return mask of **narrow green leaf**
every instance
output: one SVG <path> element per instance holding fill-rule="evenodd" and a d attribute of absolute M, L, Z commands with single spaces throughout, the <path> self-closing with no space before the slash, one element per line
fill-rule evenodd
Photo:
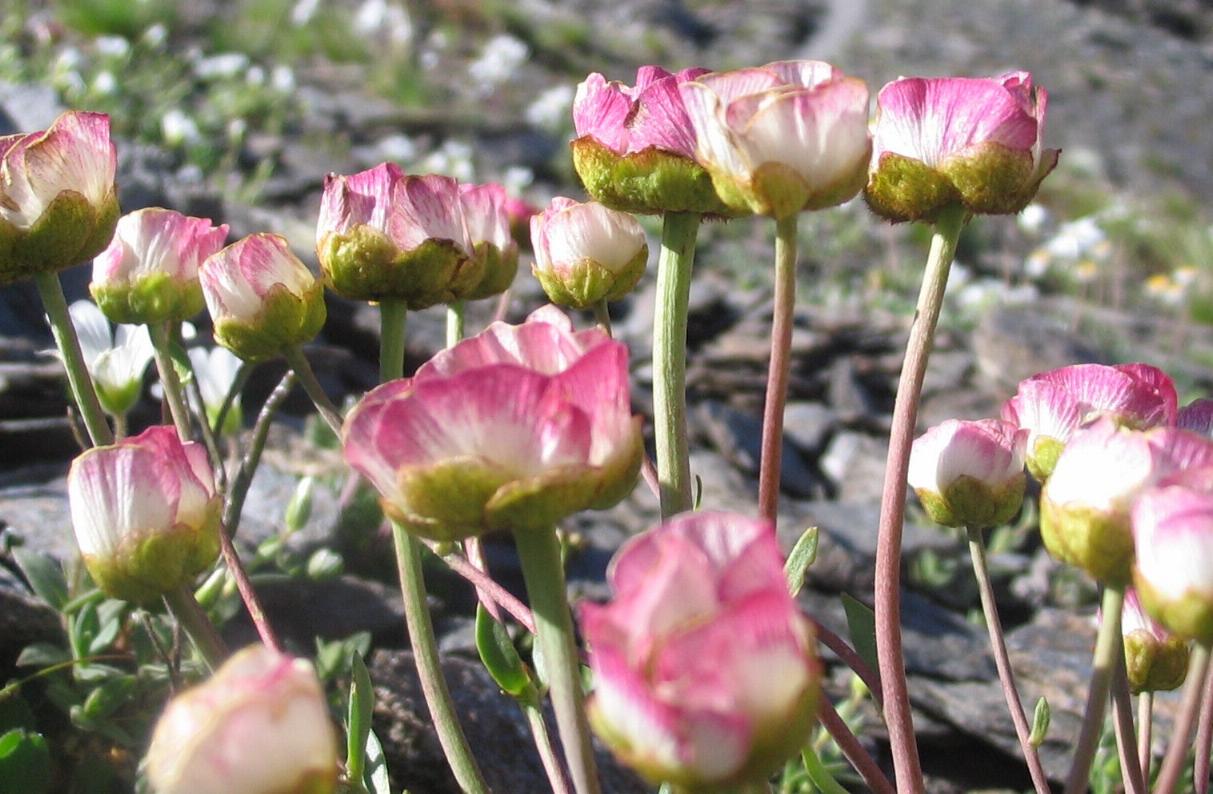
<path fill-rule="evenodd" d="M 841 597 L 847 619 L 849 632 L 852 644 L 856 651 L 872 669 L 878 669 L 878 663 L 876 649 L 876 638 L 874 612 L 869 607 L 848 594 L 844 592 Z"/>
<path fill-rule="evenodd" d="M 808 569 L 815 561 L 818 549 L 819 531 L 817 527 L 811 527 L 806 529 L 794 546 L 785 563 L 785 573 L 787 578 L 789 590 L 795 597 L 803 587 Z"/>
<path fill-rule="evenodd" d="M 23 648 L 16 662 L 18 667 L 45 668 L 68 661 L 72 658 L 69 652 L 63 647 L 51 643 L 37 642 Z"/>
<path fill-rule="evenodd" d="M 43 794 L 49 790 L 51 758 L 45 740 L 40 734 L 28 732 L 22 729 L 13 729 L 0 736 L 0 792 L 28 794 Z"/>
<path fill-rule="evenodd" d="M 374 702 L 374 693 L 370 677 L 361 655 L 355 650 L 350 659 L 351 678 L 348 719 L 347 771 L 350 780 L 362 780 L 366 766 L 367 738 L 370 734 Z"/>
<path fill-rule="evenodd" d="M 128 700 L 136 685 L 136 678 L 132 675 L 125 675 L 112 678 L 90 692 L 83 705 L 84 714 L 91 720 L 101 720 L 113 713 L 116 709 Z"/>
<path fill-rule="evenodd" d="M 483 664 L 499 687 L 508 694 L 516 698 L 522 698 L 533 690 L 533 685 L 529 674 L 514 646 L 505 627 L 493 618 L 482 605 L 478 605 L 476 620 L 476 646 Z"/>
<path fill-rule="evenodd" d="M 374 732 L 370 730 L 366 744 L 366 760 L 367 768 L 364 777 L 365 784 L 370 794 L 391 794 L 390 783 L 386 758 L 381 744 Z"/>
<path fill-rule="evenodd" d="M 701 508 L 704 489 L 702 478 L 697 474 L 694 475 L 695 484 L 692 505 L 693 503 L 693 510 L 697 511 Z"/>
<path fill-rule="evenodd" d="M 1039 747 L 1045 739 L 1051 722 L 1051 710 L 1047 699 L 1042 696 L 1038 700 L 1035 706 L 1032 727 L 1029 738 L 1030 744 L 1034 747 Z"/>
<path fill-rule="evenodd" d="M 61 611 L 68 600 L 68 586 L 59 563 L 48 555 L 19 547 L 12 549 L 13 557 L 27 579 L 34 592 L 44 601 L 57 610 Z"/>

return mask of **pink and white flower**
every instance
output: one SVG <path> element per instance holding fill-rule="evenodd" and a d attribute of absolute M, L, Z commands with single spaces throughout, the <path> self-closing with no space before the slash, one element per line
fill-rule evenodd
<path fill-rule="evenodd" d="M 81 454 L 72 464 L 67 483 L 72 523 L 85 565 L 99 587 L 110 596 L 138 602 L 150 601 L 189 582 L 213 562 L 219 551 L 219 525 L 221 506 L 205 448 L 197 442 L 182 443 L 173 427 L 157 426 L 112 445 L 93 448 Z"/>
<path fill-rule="evenodd" d="M 582 604 L 579 619 L 590 649 L 590 663 L 596 677 L 589 715 L 597 733 L 623 761 L 654 782 L 670 782 L 700 791 L 761 780 L 799 748 L 812 726 L 820 674 L 812 633 L 788 591 L 779 547 L 770 523 L 728 513 L 702 512 L 685 514 L 628 541 L 613 558 L 607 575 L 615 597 L 606 605 Z"/>
<path fill-rule="evenodd" d="M 550 306 L 533 314 L 522 326 L 493 323 L 486 331 L 436 355 L 411 378 L 392 381 L 373 390 L 351 411 L 344 424 L 343 443 L 346 460 L 380 491 L 385 512 L 413 533 L 438 540 L 461 539 L 493 529 L 549 529 L 556 521 L 582 509 L 611 507 L 631 489 L 638 473 L 642 449 L 639 420 L 630 411 L 626 346 L 596 329 L 574 332 L 567 317 Z"/>
<path fill-rule="evenodd" d="M 0 137 L 0 237 L 11 241 L 0 254 L 0 284 L 9 283 L 40 272 L 60 270 L 89 259 L 104 249 L 112 233 L 119 213 L 115 181 L 117 152 L 110 138 L 110 120 L 106 114 L 71 111 L 60 115 L 47 130 Z"/>
<path fill-rule="evenodd" d="M 1081 426 L 1101 416 L 1109 416 L 1120 424 L 1139 429 L 1175 423 L 1177 414 L 1177 395 L 1172 381 L 1164 372 L 1152 366 L 1138 363 L 1110 366 L 1095 364 L 1073 365 L 1035 375 L 1020 383 L 1017 394 L 1002 407 L 1002 419 L 1028 430 L 1027 463 L 1029 471 L 1040 481 L 1048 479 L 1059 455 L 1073 433 Z"/>
<path fill-rule="evenodd" d="M 1132 508 L 1132 525 L 1136 550 L 1133 578 L 1146 609 L 1166 627 L 1181 637 L 1193 639 L 1206 646 L 1213 642 L 1213 466 L 1206 465 L 1174 476 L 1140 495 Z"/>
<path fill-rule="evenodd" d="M 322 285 L 291 250 L 286 240 L 279 235 L 260 233 L 251 235 L 218 251 L 206 259 L 200 269 L 200 281 L 206 303 L 214 324 L 214 335 L 217 342 L 245 360 L 256 361 L 280 354 L 288 348 L 302 345 L 315 337 L 324 323 L 326 316 Z"/>
<path fill-rule="evenodd" d="M 155 726 L 146 761 L 148 777 L 158 794 L 279 794 L 286 791 L 330 794 L 336 790 L 338 773 L 337 738 L 321 686 L 311 665 L 305 660 L 289 657 L 262 646 L 251 646 L 234 655 L 217 670 L 212 678 L 172 698 Z"/>
<path fill-rule="evenodd" d="M 531 229 L 535 258 L 533 272 L 554 304 L 585 308 L 604 300 L 617 300 L 632 290 L 644 272 L 648 256 L 648 248 L 643 227 L 629 214 L 609 209 L 596 202 L 580 203 L 566 197 L 556 197 L 542 214 L 531 217 Z"/>
<path fill-rule="evenodd" d="M 169 321 L 183 322 L 203 310 L 204 302 L 198 278 L 199 264 L 223 246 L 228 230 L 227 224 L 213 227 L 210 220 L 186 216 L 176 211 L 158 208 L 146 208 L 119 218 L 113 239 L 107 249 L 94 259 L 90 291 L 105 315 L 115 322 L 148 324 Z"/>
<path fill-rule="evenodd" d="M 392 163 L 386 163 L 349 176 L 331 175 L 326 179 L 317 229 L 317 255 L 331 287 L 345 297 L 363 300 L 403 299 L 412 310 L 462 298 L 480 283 L 484 274 L 484 264 L 473 255 L 477 242 L 499 239 L 497 208 L 479 212 L 482 203 L 474 193 L 467 201 L 476 205 L 475 227 L 479 238 L 474 241 L 457 181 L 440 175 L 411 176 Z"/>
<path fill-rule="evenodd" d="M 1003 420 L 987 419 L 976 421 L 949 420 L 930 429 L 914 441 L 909 459 L 908 482 L 933 520 L 946 526 L 983 528 L 997 526 L 1010 520 L 1021 507 L 1026 481 L 1024 470 L 1024 448 L 1028 433 Z"/>
<path fill-rule="evenodd" d="M 885 85 L 878 95 L 872 164 L 865 198 L 875 212 L 894 221 L 930 219 L 949 205 L 962 205 L 969 213 L 1016 213 L 1030 202 L 1044 177 L 1055 167 L 1060 151 L 1042 148 L 1048 97 L 1044 89 L 1034 85 L 1028 72 L 1014 72 L 991 78 L 903 78 Z"/>
<path fill-rule="evenodd" d="M 1041 498 L 1041 532 L 1046 547 L 1057 559 L 1082 567 L 1104 582 L 1121 583 L 1127 582 L 1134 554 L 1129 512 L 1141 491 L 1185 469 L 1213 464 L 1213 441 L 1174 427 L 1158 427 L 1146 432 L 1125 428 L 1106 417 L 1076 432 L 1058 459 L 1055 470 L 1047 482 Z"/>
<path fill-rule="evenodd" d="M 1170 632 L 1146 613 L 1135 588 L 1129 587 L 1125 592 L 1121 618 L 1121 627 L 1123 636 L 1127 675 L 1132 693 L 1175 690 L 1183 683 L 1188 668 L 1189 652 L 1187 643 Z"/>
<path fill-rule="evenodd" d="M 784 217 L 806 210 L 838 205 L 853 197 L 864 185 L 871 147 L 868 125 L 868 88 L 862 80 L 847 76 L 828 63 L 816 61 L 782 61 L 760 67 L 700 75 L 682 84 L 679 89 L 695 134 L 695 156 L 710 173 L 719 196 L 732 210 Z"/>

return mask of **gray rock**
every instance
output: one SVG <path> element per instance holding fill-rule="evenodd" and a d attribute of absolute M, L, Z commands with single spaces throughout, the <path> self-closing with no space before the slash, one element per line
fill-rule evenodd
<path fill-rule="evenodd" d="M 756 477 L 760 468 L 762 440 L 762 419 L 734 409 L 726 404 L 712 400 L 706 400 L 694 408 L 698 427 L 704 432 L 712 444 L 731 464 Z M 824 495 L 825 484 L 806 464 L 793 445 L 784 443 L 781 452 L 780 485 L 782 490 L 798 498 L 811 498 Z"/>
<path fill-rule="evenodd" d="M 817 402 L 797 401 L 788 403 L 785 408 L 784 421 L 785 438 L 790 441 L 805 455 L 815 457 L 822 452 L 826 444 L 837 427 L 838 415 L 834 409 Z"/>
<path fill-rule="evenodd" d="M 14 84 L 0 81 L 0 135 L 7 135 L 47 129 L 65 109 L 58 100 L 55 90 L 49 86 L 33 84 Z"/>
<path fill-rule="evenodd" d="M 850 431 L 845 431 L 835 435 L 818 462 L 821 470 L 831 479 L 838 499 L 848 501 L 879 499 L 882 490 L 887 456 L 887 441 L 866 434 Z"/>

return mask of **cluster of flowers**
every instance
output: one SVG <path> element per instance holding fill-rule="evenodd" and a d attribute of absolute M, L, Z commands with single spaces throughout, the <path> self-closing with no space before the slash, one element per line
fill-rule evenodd
<path fill-rule="evenodd" d="M 862 188 L 873 210 L 892 220 L 932 220 L 942 211 L 1015 212 L 1027 204 L 1058 156 L 1041 148 L 1046 96 L 1023 72 L 992 79 L 902 79 L 881 90 L 874 136 L 868 132 L 868 88 L 825 63 L 781 62 L 732 72 L 641 70 L 633 88 L 592 75 L 577 90 L 573 155 L 579 174 L 598 203 L 559 198 L 529 221 L 537 276 L 554 302 L 581 308 L 624 295 L 639 279 L 649 255 L 642 230 L 628 212 L 684 212 L 731 217 L 755 212 L 781 219 L 848 200 Z M 0 285 L 95 257 L 92 295 L 110 320 L 172 329 L 207 307 L 218 343 L 249 362 L 293 353 L 325 324 L 324 285 L 346 297 L 419 308 L 492 296 L 509 287 L 519 262 L 515 232 L 529 213 L 496 185 L 462 185 L 447 177 L 406 175 L 393 164 L 327 180 L 315 243 L 324 278 L 319 282 L 279 236 L 258 233 L 223 248 L 228 229 L 166 210 L 146 209 L 118 219 L 114 153 L 105 116 L 71 112 L 45 132 L 0 139 Z M 701 512 L 672 519 L 625 545 L 611 566 L 612 604 L 581 609 L 596 681 L 591 714 L 601 737 L 645 776 L 694 788 L 739 785 L 761 778 L 802 744 L 814 717 L 819 675 L 812 632 L 789 593 L 772 524 L 743 515 Z M 413 535 L 438 541 L 462 541 L 492 530 L 540 534 L 576 511 L 612 507 L 635 485 L 643 455 L 640 419 L 630 412 L 626 347 L 599 329 L 576 331 L 565 314 L 547 307 L 517 327 L 500 323 L 434 357 L 411 377 L 391 380 L 366 395 L 344 420 L 342 443 L 347 462 L 379 490 L 386 515 Z M 144 603 L 192 581 L 218 555 L 222 497 L 204 447 L 169 427 L 154 427 L 134 437 L 86 451 L 73 464 L 68 483 L 73 522 L 88 569 L 100 587 L 114 596 Z M 162 792 L 331 790 L 337 778 L 336 753 L 313 676 L 306 667 L 263 649 L 235 656 L 214 680 L 170 707 L 157 731 L 147 769 Z M 995 523 L 1022 482 L 1006 476 L 985 492 L 983 479 L 961 470 L 968 480 L 937 485 L 929 497 L 964 522 Z M 1055 530 L 1084 520 L 1088 535 L 1103 532 L 1108 501 L 1067 497 L 1047 514 Z M 265 732 L 288 744 L 305 737 L 315 751 L 247 754 L 242 737 Z M 1032 446 L 1034 459 L 1056 458 L 1060 482 L 1067 465 L 1052 425 Z M 1145 435 L 1152 474 L 1169 443 Z M 1167 384 L 1137 368 L 1124 371 L 1162 393 Z M 279 709 L 278 687 L 285 687 L 300 704 Z M 1173 591 L 1143 585 L 1149 604 Z M 1132 512 L 1164 510 L 1141 495 Z M 1027 443 L 1004 428 L 1012 456 Z M 1073 408 L 1076 425 L 1099 403 Z M 1121 439 L 1126 430 L 1088 430 Z"/>
<path fill-rule="evenodd" d="M 1118 588 L 1132 583 L 1124 623 L 1130 684 L 1140 692 L 1178 687 L 1187 665 L 1187 646 L 1169 639 L 1167 632 L 1206 646 L 1213 642 L 1213 432 L 1213 400 L 1200 399 L 1180 409 L 1172 380 L 1157 368 L 1143 364 L 1109 366 L 1090 364 L 1067 367 L 1030 377 L 1004 406 L 1001 419 L 943 422 L 917 439 L 912 450 L 909 482 L 930 516 L 943 525 L 981 529 L 1006 523 L 1018 512 L 1025 492 L 1025 467 L 1041 484 L 1041 531 L 1046 549 L 1059 560 L 1086 570 L 1098 581 Z M 1142 615 L 1137 596 L 1158 624 Z"/>

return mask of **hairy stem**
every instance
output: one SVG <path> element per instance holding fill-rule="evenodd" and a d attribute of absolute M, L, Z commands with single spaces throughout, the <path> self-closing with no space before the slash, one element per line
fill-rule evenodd
<path fill-rule="evenodd" d="M 759 512 L 762 517 L 776 523 L 781 479 L 781 463 L 784 411 L 787 397 L 796 290 L 797 244 L 797 214 L 776 220 L 775 287 L 773 317 L 771 331 L 770 358 L 763 417 L 759 480 Z"/>
<path fill-rule="evenodd" d="M 226 647 L 215 628 L 187 586 L 184 585 L 164 595 L 166 604 L 179 625 L 184 629 L 208 667 L 213 670 L 217 669 L 228 655 Z"/>
<path fill-rule="evenodd" d="M 577 794 L 596 794 L 600 791 L 582 692 L 580 668 L 567 596 L 559 541 L 554 530 L 531 530 L 513 532 L 536 625 L 537 642 L 548 674 L 551 697 L 559 734 Z"/>
<path fill-rule="evenodd" d="M 1181 776 L 1190 745 L 1193 727 L 1199 711 L 1209 665 L 1209 647 L 1198 644 L 1193 647 L 1182 702 L 1175 723 L 1166 755 L 1159 773 L 1155 788 L 1155 794 L 1169 794 L 1173 791 Z"/>
<path fill-rule="evenodd" d="M 952 207 L 941 212 L 937 220 L 896 394 L 888 457 L 882 494 L 875 575 L 875 615 L 878 658 L 886 719 L 899 792 L 918 794 L 924 789 L 906 682 L 900 623 L 900 582 L 901 548 L 909 454 L 914 433 L 921 390 L 951 264 L 965 217 L 963 207 Z"/>
<path fill-rule="evenodd" d="M 968 527 L 967 532 L 971 559 L 997 670 L 1009 712 L 1036 791 L 1040 794 L 1050 794 L 1048 780 L 1036 749 L 1030 741 L 1031 730 L 1016 685 L 995 600 L 995 594 L 990 580 L 982 529 Z"/>
<path fill-rule="evenodd" d="M 1111 679 L 1117 663 L 1117 654 L 1123 655 L 1121 625 L 1124 591 L 1123 586 L 1105 586 L 1101 607 L 1101 617 L 1093 659 L 1093 666 L 1082 726 L 1075 747 L 1070 770 L 1064 790 L 1066 794 L 1079 794 L 1086 791 L 1091 767 L 1103 726 Z"/>
<path fill-rule="evenodd" d="M 687 320 L 690 286 L 696 238 L 700 220 L 700 215 L 688 213 L 666 213 L 663 222 L 662 242 L 658 265 L 657 294 L 653 332 L 654 425 L 656 448 L 656 462 L 660 487 L 661 515 L 663 519 L 692 508 L 692 499 L 687 434 L 685 381 Z"/>
<path fill-rule="evenodd" d="M 83 356 L 58 275 L 54 273 L 41 272 L 34 275 L 34 281 L 45 308 L 55 341 L 61 355 L 74 401 L 83 419 L 92 444 L 96 446 L 113 443 L 113 434 L 103 412 Z"/>

